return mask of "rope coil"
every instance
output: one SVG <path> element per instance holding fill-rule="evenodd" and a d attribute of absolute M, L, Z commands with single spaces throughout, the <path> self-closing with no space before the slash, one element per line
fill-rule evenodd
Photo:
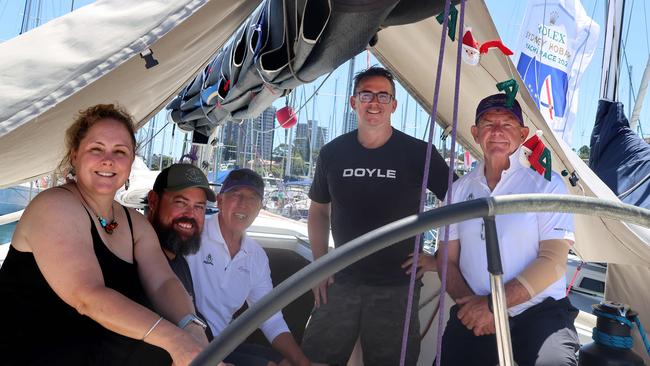
<path fill-rule="evenodd" d="M 620 349 L 631 349 L 633 345 L 633 338 L 630 336 L 617 336 L 606 333 L 596 328 L 593 328 L 592 335 L 592 339 L 598 344 Z M 650 344 L 649 344 L 643 327 L 637 315 L 632 316 L 633 322 L 628 319 L 628 318 L 611 314 L 594 309 L 593 314 L 600 317 L 616 321 L 632 329 L 633 329 L 635 323 L 643 341 L 647 353 L 650 355 Z"/>

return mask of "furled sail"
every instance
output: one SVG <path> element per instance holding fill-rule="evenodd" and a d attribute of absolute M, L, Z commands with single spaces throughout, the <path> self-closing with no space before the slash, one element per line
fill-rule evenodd
<path fill-rule="evenodd" d="M 600 99 L 595 123 L 591 138 L 591 151 L 589 161 L 589 166 L 598 176 L 623 202 L 650 209 L 650 145 L 631 129 L 624 112 L 624 107 L 622 103 Z"/>

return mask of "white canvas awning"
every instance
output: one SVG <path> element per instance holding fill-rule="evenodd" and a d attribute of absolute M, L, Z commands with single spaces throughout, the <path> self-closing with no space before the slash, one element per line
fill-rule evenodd
<path fill-rule="evenodd" d="M 216 52 L 258 4 L 260 0 L 192 0 L 162 1 L 100 0 L 0 44 L 0 109 L 0 187 L 10 186 L 51 172 L 57 165 L 63 154 L 64 133 L 77 111 L 98 103 L 119 103 L 132 113 L 141 125 L 159 111 Z M 159 64 L 147 70 L 140 53 L 150 48 Z"/>

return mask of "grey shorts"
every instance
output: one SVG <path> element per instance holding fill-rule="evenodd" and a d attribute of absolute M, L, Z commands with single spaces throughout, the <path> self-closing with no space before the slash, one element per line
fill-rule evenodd
<path fill-rule="evenodd" d="M 399 365 L 403 330 L 407 304 L 408 286 L 371 286 L 346 282 L 334 282 L 327 290 L 328 303 L 313 311 L 304 333 L 302 348 L 307 357 L 313 362 L 327 363 L 331 365 L 346 365 L 359 336 L 361 340 L 364 364 L 376 366 L 387 365 Z M 418 359 L 420 346 L 418 308 L 418 301 L 421 284 L 417 283 L 415 290 L 408 340 L 406 365 L 415 365 Z"/>

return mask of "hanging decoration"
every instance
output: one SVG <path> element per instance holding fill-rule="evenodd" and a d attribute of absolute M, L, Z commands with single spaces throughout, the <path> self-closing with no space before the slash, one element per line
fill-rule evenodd
<path fill-rule="evenodd" d="M 472 66 L 476 66 L 480 61 L 480 55 L 488 53 L 490 49 L 497 48 L 503 55 L 509 56 L 513 54 L 511 50 L 503 44 L 501 40 L 489 40 L 481 44 L 475 40 L 471 27 L 466 27 L 463 36 L 462 41 L 463 45 L 462 46 L 463 50 L 462 57 L 463 61 Z"/>
<path fill-rule="evenodd" d="M 479 44 L 474 38 L 470 27 L 467 27 L 464 32 L 462 40 L 462 60 L 466 63 L 472 66 L 476 66 L 480 60 L 480 55 Z"/>
<path fill-rule="evenodd" d="M 523 153 L 520 157 L 521 163 L 525 166 L 527 166 L 536 171 L 538 174 L 543 175 L 546 180 L 551 181 L 551 169 L 552 163 L 550 150 L 546 147 L 541 139 L 542 134 L 543 134 L 541 130 L 537 130 L 533 136 L 523 143 L 522 147 Z"/>
<path fill-rule="evenodd" d="M 505 81 L 497 83 L 496 88 L 500 91 L 505 91 L 506 97 L 506 105 L 508 108 L 512 108 L 519 88 L 519 86 L 515 79 L 510 79 Z"/>
<path fill-rule="evenodd" d="M 448 22 L 448 35 L 451 40 L 455 42 L 455 37 L 456 27 L 458 16 L 458 11 L 455 7 L 451 7 L 449 11 Z M 437 20 L 439 24 L 443 24 L 444 20 L 445 20 L 444 15 L 444 11 L 436 16 L 436 20 Z"/>
<path fill-rule="evenodd" d="M 296 125 L 298 119 L 296 114 L 292 107 L 287 105 L 287 106 L 281 108 L 276 111 L 276 117 L 280 126 L 283 128 L 288 129 Z"/>

